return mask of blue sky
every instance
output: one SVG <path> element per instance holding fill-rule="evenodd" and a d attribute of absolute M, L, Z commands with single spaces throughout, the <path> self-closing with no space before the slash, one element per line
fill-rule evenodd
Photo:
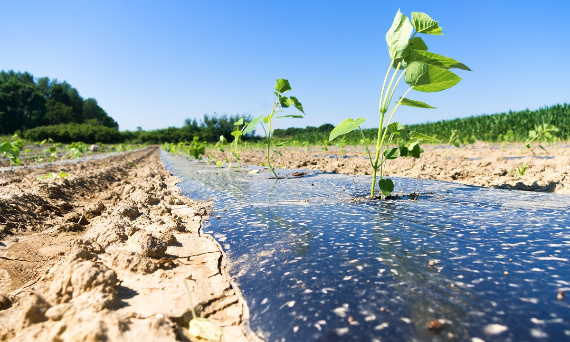
<path fill-rule="evenodd" d="M 364 126 L 373 128 L 378 122 L 378 104 L 382 81 L 389 62 L 385 35 L 398 9 L 408 16 L 414 11 L 425 12 L 440 23 L 444 36 L 423 36 L 430 51 L 454 58 L 470 67 L 473 71 L 456 71 L 463 80 L 454 88 L 438 93 L 425 94 L 412 91 L 407 97 L 429 103 L 438 108 L 430 110 L 400 107 L 395 120 L 408 124 L 544 106 L 570 101 L 570 41 L 567 30 L 570 0 L 539 1 L 307 1 L 203 1 L 50 1 L 2 0 L 0 4 L 2 39 L 0 54 L 0 70 L 30 71 L 36 78 L 46 76 L 71 83 L 84 98 L 93 97 L 119 124 L 121 130 L 134 130 L 138 125 L 146 130 L 183 125 L 185 118 L 202 118 L 204 113 L 248 114 L 256 116 L 270 113 L 276 78 L 287 78 L 293 87 L 291 93 L 301 101 L 307 115 L 305 119 L 284 119 L 278 127 L 336 124 L 348 117 L 363 117 L 368 119 Z M 403 82 L 398 91 L 402 93 L 406 88 Z"/>

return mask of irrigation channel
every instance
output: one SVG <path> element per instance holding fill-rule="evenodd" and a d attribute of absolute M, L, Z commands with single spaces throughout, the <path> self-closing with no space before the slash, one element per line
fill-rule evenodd
<path fill-rule="evenodd" d="M 385 201 L 352 201 L 368 193 L 371 177 L 334 174 L 310 171 L 303 177 L 274 180 L 268 171 L 250 175 L 251 167 L 236 172 L 163 153 L 163 159 L 169 170 L 182 179 L 180 186 L 184 194 L 193 199 L 214 199 L 214 210 L 204 229 L 220 242 L 232 261 L 231 274 L 237 281 L 249 306 L 251 329 L 267 341 L 429 341 L 433 340 L 488 341 L 570 341 L 570 196 L 484 188 L 445 182 L 402 178 L 395 179 L 396 187 L 405 194 L 417 192 L 421 195 Z M 434 319 L 444 323 L 440 331 L 428 330 L 427 324 Z M 286 175 L 298 170 L 278 170 L 279 175 Z"/>

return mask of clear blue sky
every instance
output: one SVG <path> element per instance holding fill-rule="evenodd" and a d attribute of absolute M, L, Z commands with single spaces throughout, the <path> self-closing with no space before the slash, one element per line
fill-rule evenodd
<path fill-rule="evenodd" d="M 443 29 L 443 36 L 423 36 L 431 51 L 451 57 L 469 66 L 473 71 L 457 71 L 462 80 L 455 88 L 438 93 L 424 94 L 412 91 L 407 97 L 429 103 L 438 108 L 430 110 L 401 107 L 395 118 L 405 124 L 538 107 L 570 101 L 570 41 L 568 29 L 569 0 L 521 1 L 281 1 L 254 0 L 240 1 L 191 0 L 183 1 L 46 1 L 2 0 L 0 4 L 2 39 L 0 54 L 0 70 L 30 71 L 36 78 L 46 76 L 71 83 L 84 98 L 93 97 L 119 124 L 121 130 L 134 130 L 138 125 L 146 130 L 183 125 L 185 118 L 202 118 L 204 113 L 250 114 L 256 116 L 270 113 L 275 80 L 282 77 L 289 80 L 293 89 L 291 93 L 301 101 L 307 114 L 305 119 L 285 119 L 278 124 L 281 128 L 339 122 L 348 117 L 367 117 L 366 127 L 377 126 L 379 95 L 384 74 L 389 63 L 385 35 L 398 9 L 408 16 L 414 11 L 425 12 L 438 21 Z"/>

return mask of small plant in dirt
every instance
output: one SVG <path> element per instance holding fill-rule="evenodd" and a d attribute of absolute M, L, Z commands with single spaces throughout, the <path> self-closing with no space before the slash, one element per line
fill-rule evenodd
<path fill-rule="evenodd" d="M 394 188 L 393 180 L 384 177 L 384 169 L 386 161 L 403 156 L 419 157 L 422 151 L 419 145 L 422 140 L 433 141 L 438 141 L 429 136 L 409 130 L 397 122 L 391 123 L 397 107 L 404 105 L 420 108 L 435 108 L 425 103 L 407 98 L 407 94 L 412 90 L 423 92 L 437 92 L 453 87 L 462 79 L 448 69 L 456 68 L 464 70 L 470 70 L 467 66 L 451 58 L 430 52 L 427 46 L 421 37 L 416 37 L 417 33 L 431 35 L 442 35 L 442 30 L 438 23 L 425 13 L 412 12 L 411 22 L 405 15 L 398 11 L 391 26 L 386 35 L 390 60 L 389 66 L 385 76 L 381 91 L 379 108 L 380 116 L 375 157 L 371 157 L 370 153 L 367 148 L 373 172 L 373 178 L 370 195 L 374 198 L 377 173 L 380 172 L 379 184 L 382 199 L 391 194 Z M 347 134 L 358 128 L 366 120 L 363 118 L 344 120 L 330 132 L 329 142 L 339 136 Z M 392 99 L 402 78 L 410 86 L 392 107 Z M 398 142 L 398 147 L 389 147 L 395 138 Z"/>
<path fill-rule="evenodd" d="M 231 167 L 232 157 L 236 159 L 238 171 L 240 166 L 240 155 L 239 144 L 242 139 L 243 133 L 247 125 L 247 124 L 242 117 L 239 121 L 234 122 L 234 129 L 231 134 L 234 138 L 231 144 L 230 151 L 230 157 L 228 169 Z"/>
<path fill-rule="evenodd" d="M 275 97 L 271 113 L 266 116 L 260 116 L 254 119 L 246 126 L 242 132 L 244 135 L 250 133 L 259 122 L 260 122 L 266 136 L 266 149 L 267 165 L 272 173 L 278 178 L 278 176 L 271 164 L 270 157 L 270 153 L 272 149 L 272 139 L 274 130 L 278 120 L 282 118 L 302 118 L 302 115 L 294 114 L 275 116 L 277 114 L 282 112 L 284 108 L 294 107 L 298 109 L 301 113 L 305 114 L 302 105 L 296 97 L 290 96 L 289 97 L 282 95 L 291 90 L 291 87 L 288 80 L 281 78 L 277 80 L 274 93 Z M 283 145 L 284 143 L 275 144 L 275 146 Z M 267 128 L 263 124 L 267 124 Z M 277 151 L 273 150 L 274 152 L 278 153 Z"/>
<path fill-rule="evenodd" d="M 76 159 L 80 158 L 83 154 L 88 148 L 87 144 L 86 144 L 82 142 L 72 142 L 70 145 L 66 146 L 66 154 L 73 158 L 77 158 Z"/>
<path fill-rule="evenodd" d="M 445 158 L 447 157 L 450 151 L 452 146 L 459 148 L 462 144 L 466 145 L 475 143 L 476 139 L 472 136 L 468 136 L 460 134 L 458 130 L 454 129 L 455 130 L 452 130 L 451 134 L 448 140 L 448 144 L 444 157 Z"/>
<path fill-rule="evenodd" d="M 206 318 L 198 317 L 194 309 L 194 306 L 192 298 L 186 279 L 183 279 L 187 294 L 190 302 L 191 308 L 192 318 L 189 323 L 189 333 L 194 337 L 205 340 L 214 341 L 220 341 L 223 334 L 222 328 L 217 324 L 210 320 Z"/>
<path fill-rule="evenodd" d="M 542 124 L 540 125 L 535 125 L 535 130 L 530 130 L 528 134 L 528 138 L 525 142 L 524 145 L 519 153 L 519 157 L 521 156 L 525 148 L 528 149 L 535 155 L 534 148 L 530 145 L 536 141 L 546 141 L 549 145 L 557 139 L 555 135 L 559 130 L 559 128 L 553 125 L 549 124 Z M 536 145 L 541 149 L 548 153 L 548 151 L 540 144 Z"/>
<path fill-rule="evenodd" d="M 0 155 L 7 157 L 12 165 L 20 165 L 21 161 L 19 158 L 20 151 L 24 145 L 23 139 L 19 138 L 17 134 L 14 134 L 10 141 L 0 143 Z"/>
<path fill-rule="evenodd" d="M 47 179 L 64 178 L 70 175 L 62 171 L 58 172 L 60 173 L 49 173 L 43 176 L 41 176 L 37 178 L 38 180 Z"/>
<path fill-rule="evenodd" d="M 511 172 L 513 176 L 518 175 L 518 176 L 522 176 L 526 173 L 527 167 L 528 169 L 527 163 L 523 163 L 523 164 L 519 166 L 519 167 L 515 169 Z"/>

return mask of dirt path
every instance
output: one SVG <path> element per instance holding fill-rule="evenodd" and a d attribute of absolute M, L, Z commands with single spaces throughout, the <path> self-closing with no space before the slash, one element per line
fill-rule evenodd
<path fill-rule="evenodd" d="M 239 290 L 227 274 L 227 259 L 216 240 L 201 231 L 203 222 L 211 212 L 212 203 L 191 201 L 180 195 L 176 185 L 177 179 L 165 170 L 156 147 L 89 162 L 0 172 L 0 340 L 36 341 L 192 341 L 187 329 L 191 316 L 190 304 L 182 279 L 187 278 L 198 315 L 214 320 L 223 327 L 222 341 L 244 341 L 258 339 L 247 330 L 248 310 Z M 49 173 L 59 174 L 60 170 L 67 173 L 67 177 L 37 179 Z"/>
<path fill-rule="evenodd" d="M 503 145 L 478 142 L 479 143 L 460 148 L 451 148 L 447 154 L 447 146 L 437 145 L 423 145 L 424 152 L 419 159 L 413 158 L 398 158 L 387 163 L 385 175 L 431 179 L 488 187 L 570 194 L 570 148 L 567 143 L 559 143 L 558 146 L 546 147 L 547 152 L 536 147 L 531 150 L 523 149 L 521 155 L 521 145 Z M 337 147 L 328 145 L 327 149 L 312 147 L 307 150 L 300 148 L 281 149 L 280 154 L 271 154 L 273 167 L 315 169 L 337 173 L 362 175 L 371 174 L 372 169 L 362 147 L 347 146 L 341 154 Z M 262 165 L 267 161 L 263 150 L 249 150 L 240 151 L 241 163 L 245 164 Z M 211 149 L 206 152 L 215 160 L 223 159 L 225 155 L 216 150 Z M 525 172 L 522 176 L 515 171 L 526 164 Z"/>

